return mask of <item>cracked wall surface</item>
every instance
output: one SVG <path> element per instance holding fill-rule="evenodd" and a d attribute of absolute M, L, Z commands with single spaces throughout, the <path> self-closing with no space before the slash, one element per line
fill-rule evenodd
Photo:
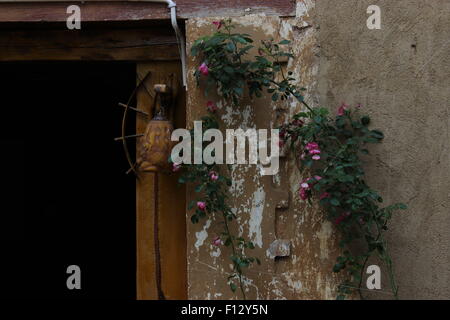
<path fill-rule="evenodd" d="M 366 159 L 369 184 L 381 192 L 387 204 L 400 201 L 407 203 L 410 208 L 394 218 L 388 236 L 402 298 L 450 298 L 449 174 L 449 105 L 450 45 L 449 4 L 442 1 L 376 1 L 382 11 L 382 30 L 369 30 L 366 26 L 367 8 L 373 1 L 359 0 L 333 1 L 329 0 L 298 0 L 296 17 L 280 18 L 261 15 L 247 15 L 233 19 L 239 26 L 239 31 L 250 33 L 256 41 L 269 38 L 292 40 L 291 48 L 296 58 L 288 60 L 284 68 L 292 71 L 300 86 L 307 88 L 306 100 L 309 104 L 325 106 L 334 111 L 343 101 L 351 104 L 362 103 L 363 109 L 372 115 L 374 126 L 386 132 L 386 139 L 382 144 L 372 147 L 374 157 Z M 257 248 L 250 253 L 260 258 L 263 265 L 251 267 L 246 273 L 245 285 L 249 299 L 334 299 L 340 278 L 331 271 L 339 251 L 337 244 L 339 236 L 331 223 L 324 221 L 317 204 L 309 205 L 298 198 L 298 184 L 307 175 L 298 170 L 294 155 L 282 151 L 279 174 L 273 176 L 259 176 L 257 166 L 232 165 L 231 204 L 239 218 L 239 233 L 254 241 Z M 214 247 L 211 242 L 221 232 L 215 216 L 192 226 L 188 212 L 188 294 L 190 299 L 229 299 L 241 297 L 229 290 L 226 279 L 231 270 L 228 247 Z M 253 101 L 244 100 L 238 110 L 216 96 L 204 97 L 202 89 L 197 88 L 193 73 L 201 61 L 188 57 L 187 125 L 206 113 L 206 100 L 218 101 L 222 129 L 273 128 L 287 121 L 300 110 L 299 103 L 292 101 L 273 103 L 269 96 Z M 211 22 L 219 18 L 198 18 L 187 21 L 187 38 L 188 50 L 194 40 L 215 30 Z M 377 295 L 369 293 L 368 298 L 390 298 L 382 292 Z M 188 201 L 195 198 L 194 192 L 188 190 Z M 388 288 L 382 275 L 384 291 Z"/>
<path fill-rule="evenodd" d="M 233 165 L 230 174 L 234 182 L 230 188 L 231 202 L 240 223 L 234 225 L 238 233 L 253 241 L 257 248 L 248 253 L 258 257 L 262 262 L 261 266 L 253 266 L 245 272 L 246 296 L 251 299 L 334 299 L 336 286 L 341 281 L 331 271 L 338 253 L 335 233 L 330 223 L 324 221 L 316 205 L 311 206 L 298 199 L 298 184 L 303 178 L 297 167 L 295 156 L 283 151 L 280 161 L 280 172 L 274 176 L 261 176 L 257 165 Z M 314 9 L 314 2 L 302 2 L 297 11 L 298 16 L 294 18 L 269 17 L 262 15 L 248 15 L 232 19 L 239 27 L 238 31 L 251 34 L 256 43 L 269 38 L 293 40 L 292 49 L 296 58 L 286 62 L 284 66 L 299 80 L 298 85 L 308 88 L 306 99 L 313 105 L 318 101 L 318 97 L 312 95 L 317 84 L 318 64 L 316 34 L 310 20 L 310 15 Z M 227 284 L 227 278 L 232 269 L 229 247 L 214 247 L 211 242 L 220 232 L 219 217 L 212 217 L 197 225 L 188 224 L 188 291 L 190 299 L 218 299 L 241 298 L 238 291 L 232 294 Z M 193 73 L 201 62 L 190 57 L 188 65 L 188 123 L 200 118 L 206 111 L 206 100 L 218 101 L 222 129 L 274 128 L 289 120 L 292 115 L 300 111 L 300 105 L 294 100 L 274 103 L 268 95 L 254 101 L 244 100 L 237 109 L 216 96 L 205 98 L 202 89 L 197 88 Z M 188 50 L 194 40 L 215 30 L 212 21 L 220 18 L 197 18 L 187 22 L 187 34 Z M 188 201 L 196 198 L 191 189 L 188 193 Z"/>

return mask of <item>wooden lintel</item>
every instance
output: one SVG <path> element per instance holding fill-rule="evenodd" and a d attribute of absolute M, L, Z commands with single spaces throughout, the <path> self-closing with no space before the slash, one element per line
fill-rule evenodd
<path fill-rule="evenodd" d="M 81 60 L 100 61 L 116 60 L 139 61 L 145 61 L 149 60 L 158 61 L 179 60 L 179 54 L 177 42 L 172 30 L 163 28 L 131 29 L 111 29 L 85 28 L 81 30 L 24 30 L 20 31 L 0 30 L 0 61 L 53 60 L 77 61 Z"/>
<path fill-rule="evenodd" d="M 68 15 L 66 11 L 69 4 L 78 4 L 81 9 L 81 20 L 85 22 L 132 21 L 169 20 L 169 10 L 165 4 L 142 1 L 134 1 L 130 2 L 124 1 L 118 2 L 113 0 L 105 1 L 91 1 L 93 0 L 62 2 L 23 2 L 19 1 L 9 2 L 0 1 L 0 22 L 66 22 Z M 177 16 L 181 19 L 187 19 L 197 17 L 216 16 L 233 17 L 252 13 L 254 14 L 263 13 L 267 15 L 286 16 L 295 16 L 295 0 L 224 0 L 220 1 L 200 0 L 176 0 L 177 6 Z"/>

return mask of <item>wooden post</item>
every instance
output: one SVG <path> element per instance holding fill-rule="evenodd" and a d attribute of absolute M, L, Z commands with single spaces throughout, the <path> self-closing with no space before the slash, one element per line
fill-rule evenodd
<path fill-rule="evenodd" d="M 184 186 L 180 186 L 177 182 L 178 177 L 174 174 L 144 173 L 137 183 L 137 300 L 158 299 L 158 283 L 166 299 L 187 299 L 187 287 L 186 232 L 185 215 L 186 207 Z M 156 83 L 168 83 L 173 76 L 174 80 L 181 79 L 180 73 L 181 69 L 179 62 L 154 62 L 138 64 L 136 69 L 141 80 L 148 72 L 152 72 L 145 84 L 148 89 L 142 88 L 137 93 L 138 108 L 152 114 L 153 99 L 147 92 L 154 92 L 153 88 Z M 175 128 L 185 126 L 185 101 L 183 89 L 177 97 L 174 124 Z M 148 120 L 142 117 L 137 117 L 136 132 L 144 132 Z M 159 251 L 155 250 L 156 246 L 155 231 L 158 235 Z M 155 216 L 159 218 L 156 231 L 154 222 Z"/>

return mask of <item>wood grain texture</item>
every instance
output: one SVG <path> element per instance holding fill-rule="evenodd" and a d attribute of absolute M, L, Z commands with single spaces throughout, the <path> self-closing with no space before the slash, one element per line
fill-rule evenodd
<path fill-rule="evenodd" d="M 137 298 L 141 300 L 158 299 L 157 284 L 157 254 L 155 250 L 154 227 L 154 217 L 158 212 L 159 255 L 161 271 L 161 287 L 166 299 L 187 299 L 186 223 L 185 218 L 186 207 L 184 186 L 178 185 L 177 176 L 172 174 L 160 174 L 155 180 L 155 173 L 143 173 L 137 185 L 137 219 L 138 223 L 137 236 L 138 258 L 137 265 Z M 170 74 L 174 75 L 173 79 L 179 82 L 181 78 L 180 73 L 181 67 L 179 62 L 153 62 L 138 64 L 137 71 L 140 78 L 144 78 L 148 71 L 152 73 L 146 83 L 148 90 L 152 92 L 154 84 L 170 82 Z M 181 90 L 177 100 L 177 108 L 174 119 L 175 127 L 185 127 L 185 94 Z M 154 102 L 144 88 L 138 91 L 138 108 L 152 114 L 151 106 Z M 147 124 L 145 117 L 137 117 L 137 132 L 143 132 Z"/>
<path fill-rule="evenodd" d="M 161 60 L 179 60 L 179 55 L 175 37 L 169 30 L 157 27 L 148 29 L 125 29 L 109 30 L 94 28 L 77 31 L 61 30 L 28 30 L 22 31 L 0 30 L 0 61 L 47 60 L 89 60 L 93 61 L 106 60 L 132 60 L 136 61 Z"/>
<path fill-rule="evenodd" d="M 179 174 L 161 174 L 159 179 L 158 192 L 158 203 L 160 215 L 160 240 L 162 275 L 162 288 L 167 299 L 187 299 L 187 249 L 186 226 L 186 190 L 185 186 L 178 183 Z M 181 85 L 181 65 L 178 61 L 177 63 L 170 63 L 170 67 L 166 67 L 163 69 L 175 75 L 172 87 L 176 87 L 176 101 L 174 110 L 170 110 L 171 118 L 175 128 L 186 128 L 186 92 Z"/>
<path fill-rule="evenodd" d="M 142 174 L 136 185 L 136 192 L 137 246 L 137 272 L 136 276 L 137 286 L 137 300 L 155 300 L 158 298 L 156 276 L 154 226 L 154 219 L 156 211 L 157 190 L 155 173 L 150 173 L 146 174 Z M 137 91 L 137 108 L 145 111 L 151 113 L 152 100 L 143 88 Z M 137 74 L 143 79 L 148 71 L 154 71 L 154 64 L 143 65 L 137 64 Z M 138 133 L 144 132 L 147 124 L 147 119 L 144 117 L 137 116 L 136 129 Z M 150 77 L 145 84 L 148 88 L 152 88 L 152 84 L 154 84 L 154 80 Z"/>
<path fill-rule="evenodd" d="M 219 16 L 241 16 L 248 13 L 263 13 L 267 15 L 286 16 L 295 16 L 295 0 L 230 0 L 220 1 L 198 0 L 177 0 L 177 14 L 180 19 L 187 19 L 196 17 Z M 82 22 L 97 21 L 129 21 L 152 20 L 165 20 L 169 19 L 169 12 L 167 6 L 162 3 L 154 3 L 142 1 L 125 2 L 109 1 L 86 1 L 83 3 L 76 1 L 70 3 L 80 5 L 82 16 Z M 21 2 L 4 2 L 0 1 L 0 22 L 65 22 L 68 16 L 66 10 L 68 6 L 68 2 L 43 2 L 39 3 Z"/>

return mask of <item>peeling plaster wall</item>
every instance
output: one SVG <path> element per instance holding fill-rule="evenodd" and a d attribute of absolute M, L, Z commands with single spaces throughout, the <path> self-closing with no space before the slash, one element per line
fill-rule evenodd
<path fill-rule="evenodd" d="M 299 181 L 303 179 L 291 154 L 286 153 L 281 156 L 279 173 L 275 176 L 260 176 L 257 165 L 233 165 L 230 174 L 234 182 L 230 189 L 232 206 L 237 214 L 240 228 L 235 231 L 256 243 L 256 249 L 251 251 L 251 255 L 260 258 L 262 266 L 255 265 L 246 271 L 245 285 L 247 297 L 253 299 L 335 299 L 335 289 L 339 279 L 331 271 L 337 255 L 336 235 L 330 223 L 324 222 L 318 208 L 300 201 L 297 194 Z M 300 3 L 295 18 L 268 17 L 263 15 L 246 15 L 232 20 L 239 25 L 239 31 L 252 34 L 255 41 L 271 38 L 292 40 L 295 59 L 286 63 L 285 68 L 293 72 L 300 85 L 308 88 L 307 102 L 315 105 L 319 98 L 308 94 L 316 91 L 318 70 L 316 31 L 311 25 L 310 16 L 314 10 L 314 2 Z M 213 217 L 195 226 L 188 221 L 188 293 L 190 299 L 220 299 L 241 298 L 238 291 L 234 295 L 227 284 L 227 278 L 232 269 L 229 249 L 225 247 L 216 248 L 211 243 L 212 239 L 220 234 L 219 217 Z M 273 103 L 269 97 L 243 102 L 239 108 L 234 108 L 213 95 L 207 99 L 218 101 L 222 129 L 273 128 L 289 120 L 290 116 L 300 111 L 300 105 L 295 101 Z M 193 73 L 201 62 L 190 58 L 188 65 L 188 124 L 199 118 L 206 110 L 206 100 L 201 89 L 197 88 Z M 198 18 L 187 21 L 187 34 L 188 49 L 195 39 L 214 30 L 211 22 L 217 18 Z M 283 249 L 291 252 L 289 256 L 275 259 L 269 252 L 270 245 L 277 240 L 285 240 Z M 188 190 L 188 201 L 195 198 L 195 194 Z"/>
<path fill-rule="evenodd" d="M 399 201 L 406 202 L 410 208 L 393 219 L 389 237 L 401 298 L 450 298 L 450 222 L 448 218 L 450 189 L 449 137 L 450 65 L 450 19 L 450 3 L 436 0 L 424 1 L 414 0 L 380 1 L 352 0 L 297 0 L 296 18 L 284 18 L 250 15 L 232 19 L 239 24 L 239 31 L 250 33 L 257 41 L 271 37 L 291 39 L 295 58 L 288 61 L 286 67 L 307 91 L 306 99 L 310 105 L 320 105 L 335 109 L 343 101 L 353 104 L 360 103 L 373 118 L 374 125 L 386 133 L 384 144 L 372 148 L 374 157 L 367 159 L 369 183 L 381 192 L 387 204 Z M 297 168 L 293 155 L 282 153 L 279 175 L 262 177 L 255 166 L 235 165 L 231 171 L 233 182 L 230 193 L 241 227 L 237 231 L 254 241 L 257 248 L 250 253 L 260 258 L 263 265 L 251 267 L 246 273 L 247 296 L 251 299 L 335 299 L 339 277 L 331 272 L 338 252 L 338 235 L 332 225 L 323 220 L 317 205 L 311 206 L 299 200 L 297 195 L 298 183 L 304 178 Z M 190 222 L 188 213 L 188 294 L 190 299 L 227 299 L 240 298 L 239 293 L 233 294 L 226 283 L 227 274 L 231 271 L 228 247 L 213 247 L 211 240 L 220 233 L 215 216 L 194 226 Z M 212 96 L 207 99 L 219 101 L 221 128 L 273 128 L 286 121 L 301 108 L 295 101 L 274 104 L 269 97 L 243 102 L 238 111 L 216 97 Z M 190 124 L 205 112 L 206 99 L 201 89 L 197 88 L 193 73 L 200 63 L 189 57 L 188 74 L 187 119 Z M 214 30 L 211 22 L 217 18 L 190 19 L 187 24 L 188 49 L 195 39 Z M 382 30 L 367 30 L 367 6 L 378 4 L 382 10 Z M 290 241 L 288 257 L 274 259 L 268 250 L 275 240 Z M 371 293 L 368 298 L 391 298 L 387 295 L 375 295 Z M 188 201 L 195 198 L 193 191 L 188 189 Z M 388 288 L 383 275 L 383 290 Z"/>
<path fill-rule="evenodd" d="M 373 147 L 372 159 L 367 164 L 369 183 L 381 192 L 386 204 L 402 201 L 408 204 L 409 210 L 398 213 L 393 219 L 388 237 L 396 275 L 400 289 L 399 294 L 401 299 L 450 299 L 450 131 L 450 1 L 430 0 L 398 0 L 394 1 L 350 0 L 341 1 L 317 0 L 315 20 L 318 28 L 318 38 L 321 49 L 319 79 L 320 104 L 334 109 L 343 101 L 351 104 L 362 103 L 364 111 L 370 113 L 374 126 L 384 131 L 386 137 L 383 143 Z M 367 7 L 373 3 L 381 8 L 381 30 L 370 30 L 366 27 Z M 374 298 L 391 298 L 385 295 L 368 295 Z M 389 286 L 383 282 L 383 289 L 387 290 Z"/>

